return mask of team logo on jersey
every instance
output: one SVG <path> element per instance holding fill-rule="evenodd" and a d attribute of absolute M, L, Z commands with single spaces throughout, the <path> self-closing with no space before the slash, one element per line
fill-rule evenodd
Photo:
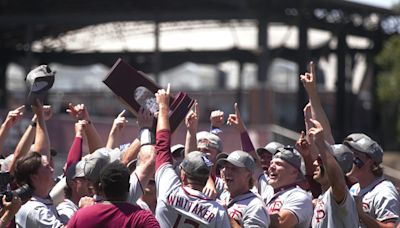
<path fill-rule="evenodd" d="M 326 217 L 326 214 L 324 210 L 322 209 L 320 209 L 316 211 L 316 219 L 317 223 L 318 223 Z"/>
<path fill-rule="evenodd" d="M 282 206 L 283 206 L 283 202 L 279 200 L 277 200 L 275 201 L 269 205 L 268 210 L 269 213 L 274 213 L 279 212 Z"/>
<path fill-rule="evenodd" d="M 315 211 L 315 218 L 317 223 L 318 223 L 326 217 L 326 213 L 324 209 L 324 205 L 325 205 L 323 201 L 322 200 L 318 200 Z"/>
<path fill-rule="evenodd" d="M 242 219 L 243 213 L 242 215 L 242 210 L 239 206 L 238 208 L 235 208 L 229 209 L 229 216 L 237 221 L 241 221 Z"/>

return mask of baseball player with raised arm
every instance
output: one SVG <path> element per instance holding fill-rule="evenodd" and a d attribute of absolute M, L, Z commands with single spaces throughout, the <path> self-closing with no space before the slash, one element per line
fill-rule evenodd
<path fill-rule="evenodd" d="M 399 194 L 393 184 L 383 177 L 383 171 L 380 165 L 383 157 L 383 151 L 379 144 L 366 135 L 365 134 L 355 133 L 346 137 L 343 143 L 349 147 L 354 152 L 354 164 L 352 169 L 348 175 L 353 178 L 357 178 L 358 182 L 350 188 L 350 193 L 355 196 L 359 218 L 360 218 L 360 227 L 394 227 L 396 221 L 399 217 L 400 211 Z"/>
<path fill-rule="evenodd" d="M 220 228 L 230 227 L 230 221 L 226 209 L 222 206 L 201 192 L 210 174 L 212 164 L 203 153 L 196 151 L 189 153 L 182 162 L 180 166 L 180 177 L 175 173 L 172 163 L 172 157 L 170 151 L 170 141 L 169 110 L 169 84 L 166 91 L 162 89 L 156 93 L 156 100 L 159 106 L 159 111 L 157 124 L 156 143 L 156 148 L 157 152 L 156 159 L 156 172 L 155 176 L 158 200 L 157 198 L 156 218 L 159 222 L 161 227 L 169 228 L 174 227 L 174 228 L 195 227 L 203 228 L 210 227 L 222 227 Z"/>
<path fill-rule="evenodd" d="M 248 153 L 243 151 L 237 150 L 230 153 L 228 157 L 218 160 L 218 164 L 222 165 L 223 169 L 222 170 L 224 174 L 224 180 L 226 184 L 226 191 L 222 194 L 220 199 L 222 204 L 228 209 L 228 212 L 231 219 L 231 223 L 232 227 L 239 225 L 242 227 L 269 227 L 270 219 L 266 207 L 260 196 L 249 190 L 252 188 L 253 177 L 252 176 L 256 166 L 252 156 Z"/>
<path fill-rule="evenodd" d="M 265 194 L 265 200 L 270 216 L 271 223 L 270 227 L 294 227 L 309 228 L 313 211 L 312 200 L 308 193 L 296 185 L 303 179 L 301 171 L 301 156 L 298 151 L 291 147 L 285 147 L 283 148 L 278 148 L 272 159 L 268 172 L 269 174 L 269 178 L 268 182 L 272 188 L 268 189 Z"/>
<path fill-rule="evenodd" d="M 359 223 L 356 205 L 353 197 L 351 196 L 346 184 L 345 175 L 352 168 L 353 160 L 353 154 L 348 147 L 342 144 L 336 144 L 332 146 L 327 143 L 324 138 L 324 130 L 319 122 L 315 120 L 311 120 L 314 126 L 309 129 L 309 137 L 316 146 L 319 153 L 318 158 L 313 162 L 315 169 L 313 178 L 320 184 L 323 192 L 317 199 L 314 210 L 312 222 L 312 227 L 324 228 L 333 227 L 358 227 Z"/>

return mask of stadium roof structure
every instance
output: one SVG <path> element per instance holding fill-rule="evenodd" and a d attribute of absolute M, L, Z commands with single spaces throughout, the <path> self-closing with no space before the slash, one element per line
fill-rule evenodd
<path fill-rule="evenodd" d="M 110 66 L 121 56 L 140 69 L 157 74 L 163 69 L 167 69 L 187 61 L 202 63 L 217 63 L 232 60 L 242 63 L 250 62 L 258 64 L 258 79 L 261 83 L 266 80 L 268 65 L 271 59 L 278 57 L 291 60 L 298 64 L 300 73 L 306 71 L 307 62 L 311 59 L 318 59 L 329 54 L 354 57 L 359 52 L 373 57 L 380 51 L 384 40 L 400 31 L 400 19 L 394 11 L 341 0 L 179 0 L 115 0 L 111 1 L 105 0 L 88 1 L 68 0 L 61 1 L 43 0 L 32 1 L 16 0 L 2 0 L 0 10 L 0 50 L 2 54 L 0 60 L 0 89 L 5 91 L 5 69 L 9 62 L 23 63 L 25 66 L 35 62 L 55 62 L 72 65 L 79 65 L 95 63 L 102 63 Z M 153 21 L 157 23 L 188 21 L 201 21 L 204 20 L 224 21 L 235 20 L 256 20 L 258 28 L 258 47 L 255 51 L 233 48 L 227 50 L 181 51 L 160 52 L 158 48 L 150 52 L 129 52 L 117 53 L 83 52 L 69 51 L 60 46 L 54 47 L 50 46 L 39 52 L 32 50 L 32 43 L 47 38 L 57 38 L 71 31 L 94 25 L 113 22 L 144 21 Z M 284 47 L 269 49 L 267 38 L 267 25 L 275 22 L 297 27 L 299 31 L 298 40 L 299 45 L 296 49 Z M 336 123 L 343 123 L 346 113 L 344 102 L 346 91 L 346 65 L 344 57 L 339 57 L 337 67 L 338 79 L 337 88 Z M 333 49 L 328 44 L 312 48 L 308 47 L 307 42 L 309 38 L 307 31 L 312 28 L 331 32 L 337 39 L 337 47 Z M 374 45 L 366 48 L 349 48 L 346 43 L 346 35 L 353 35 L 370 39 Z M 299 89 L 299 112 L 305 103 L 304 90 Z M 6 101 L 6 93 L 1 93 L 0 104 L 4 105 Z M 373 66 L 373 58 L 369 58 L 369 65 Z M 340 133 L 344 131 L 345 126 L 339 126 Z M 372 67 L 373 76 L 375 78 L 376 69 Z M 156 38 L 159 31 L 155 29 Z"/>

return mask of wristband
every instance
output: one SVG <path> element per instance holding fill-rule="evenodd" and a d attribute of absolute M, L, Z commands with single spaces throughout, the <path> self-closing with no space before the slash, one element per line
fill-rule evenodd
<path fill-rule="evenodd" d="M 139 138 L 141 145 L 141 146 L 148 145 L 154 145 L 155 143 L 155 136 L 152 131 L 148 128 L 142 128 L 139 132 Z"/>
<path fill-rule="evenodd" d="M 37 126 L 37 123 L 33 121 L 31 121 L 30 126 L 35 127 Z"/>
<path fill-rule="evenodd" d="M 220 133 L 222 133 L 222 131 L 219 127 L 211 126 L 210 134 L 211 133 L 217 135 Z"/>

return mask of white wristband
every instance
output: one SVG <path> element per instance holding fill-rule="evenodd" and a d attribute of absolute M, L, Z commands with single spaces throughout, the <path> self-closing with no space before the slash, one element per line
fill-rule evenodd
<path fill-rule="evenodd" d="M 155 143 L 155 137 L 152 131 L 148 128 L 142 128 L 139 133 L 139 138 L 141 145 L 141 146 L 146 145 L 154 145 Z"/>

